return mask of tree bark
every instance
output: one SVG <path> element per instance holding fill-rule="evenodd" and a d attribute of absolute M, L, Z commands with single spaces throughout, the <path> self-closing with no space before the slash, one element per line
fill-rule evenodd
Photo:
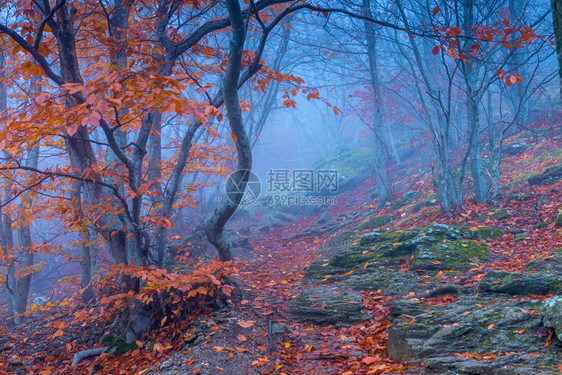
<path fill-rule="evenodd" d="M 372 129 L 374 141 L 375 172 L 377 180 L 377 191 L 379 195 L 381 206 L 390 200 L 390 188 L 388 176 L 386 170 L 386 146 L 382 137 L 382 107 L 381 86 L 379 76 L 377 58 L 376 35 L 374 24 L 368 21 L 364 21 L 364 27 L 366 36 L 367 52 L 369 64 L 369 69 L 371 85 L 373 90 L 373 122 Z M 362 6 L 364 15 L 373 19 L 370 7 L 370 0 L 363 0 Z"/>
<path fill-rule="evenodd" d="M 555 37 L 556 41 L 556 51 L 558 59 L 559 72 L 560 84 L 560 97 L 562 102 L 562 0 L 552 0 L 553 21 Z"/>
<path fill-rule="evenodd" d="M 485 176 L 483 167 L 479 140 L 480 134 L 479 105 L 481 96 L 476 87 L 477 74 L 475 70 L 476 68 L 476 63 L 471 67 L 463 65 L 462 71 L 465 79 L 466 91 L 467 120 L 469 141 L 468 142 L 470 161 L 470 167 L 473 180 L 473 186 L 475 193 L 475 199 L 477 203 L 485 203 L 490 199 L 491 187 L 491 181 Z M 465 35 L 469 36 L 473 34 L 474 18 L 473 0 L 463 0 L 464 30 Z M 468 39 L 464 48 L 468 51 L 473 43 L 472 39 Z"/>
<path fill-rule="evenodd" d="M 233 183 L 227 184 L 227 194 L 231 199 L 225 198 L 205 222 L 205 231 L 208 239 L 216 248 L 222 261 L 232 260 L 232 243 L 224 232 L 224 225 L 236 210 L 242 200 L 252 166 L 252 154 L 250 141 L 243 124 L 241 109 L 238 96 L 238 86 L 242 60 L 242 56 L 246 32 L 241 10 L 238 0 L 226 0 L 227 6 L 232 27 L 230 38 L 228 66 L 223 83 L 223 96 L 230 127 L 236 147 L 238 159 L 237 170 L 243 172 L 233 174 L 231 179 Z"/>

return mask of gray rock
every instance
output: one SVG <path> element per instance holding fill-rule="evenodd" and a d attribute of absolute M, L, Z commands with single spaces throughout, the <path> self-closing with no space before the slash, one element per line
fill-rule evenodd
<path fill-rule="evenodd" d="M 542 273 L 519 273 L 493 270 L 488 272 L 486 276 L 480 281 L 479 286 L 481 293 L 493 293 L 526 296 L 530 294 L 537 295 L 558 294 L 562 292 L 562 278 L 552 274 Z"/>
<path fill-rule="evenodd" d="M 562 296 L 556 296 L 547 300 L 542 303 L 539 309 L 540 312 L 543 317 L 543 323 L 546 327 L 554 329 L 559 339 L 562 338 Z"/>
<path fill-rule="evenodd" d="M 278 334 L 282 334 L 285 332 L 286 328 L 286 324 L 284 323 L 273 323 L 271 327 L 271 331 L 272 335 Z"/>
<path fill-rule="evenodd" d="M 292 300 L 287 311 L 293 318 L 299 321 L 323 325 L 352 326 L 372 317 L 360 311 L 365 308 L 362 302 L 362 297 L 360 293 L 352 291 L 342 291 L 336 287 L 332 286 L 320 286 L 315 288 L 304 290 L 302 293 Z"/>
<path fill-rule="evenodd" d="M 436 271 L 447 270 L 466 271 L 473 267 L 472 263 L 489 259 L 489 249 L 470 240 L 459 240 L 457 241 L 451 241 L 441 242 L 431 246 L 419 246 L 414 258 L 410 266 L 410 270 Z"/>
<path fill-rule="evenodd" d="M 538 357 L 532 355 L 520 354 L 513 354 L 508 356 L 500 356 L 496 357 L 492 360 L 482 360 L 458 357 L 440 357 L 428 359 L 424 362 L 422 370 L 422 375 L 434 375 L 438 374 L 449 375 L 527 375 L 531 374 L 536 375 L 544 375 L 556 373 L 556 356 L 552 354 L 544 354 Z"/>
<path fill-rule="evenodd" d="M 395 210 L 399 209 L 413 202 L 418 198 L 421 196 L 421 192 L 413 190 L 414 191 L 409 191 L 404 194 L 402 198 L 398 200 L 392 205 L 392 209 Z"/>
<path fill-rule="evenodd" d="M 523 153 L 529 148 L 529 144 L 525 142 L 512 142 L 514 143 L 510 143 L 503 146 L 503 150 L 504 154 L 509 155 L 517 155 Z"/>
<path fill-rule="evenodd" d="M 530 185 L 547 185 L 552 184 L 562 179 L 562 164 L 558 164 L 548 168 L 543 172 L 530 177 L 528 181 Z"/>
<path fill-rule="evenodd" d="M 387 296 L 398 296 L 405 295 L 411 292 L 420 292 L 426 288 L 418 281 L 420 279 L 415 276 L 416 275 L 400 273 L 383 268 L 380 268 L 364 274 L 357 275 L 353 275 L 343 282 L 342 285 L 360 291 L 374 291 L 381 290 L 381 294 Z"/>
<path fill-rule="evenodd" d="M 538 258 L 532 260 L 527 264 L 526 271 L 536 271 L 544 273 L 549 273 L 557 275 L 562 275 L 562 248 L 554 250 L 550 257 L 545 259 Z"/>
<path fill-rule="evenodd" d="M 393 310 L 393 323 L 388 332 L 387 350 L 390 357 L 411 364 L 424 363 L 425 374 L 448 374 L 451 369 L 451 373 L 472 374 L 482 374 L 495 373 L 476 369 L 477 362 L 463 362 L 464 369 L 448 365 L 465 360 L 460 358 L 446 359 L 457 353 L 493 354 L 497 355 L 509 352 L 514 352 L 522 355 L 540 351 L 539 355 L 528 356 L 530 368 L 539 369 L 548 364 L 553 365 L 558 347 L 544 348 L 544 338 L 539 336 L 536 332 L 544 332 L 540 316 L 529 312 L 539 306 L 539 300 L 510 300 L 499 301 L 489 298 L 462 296 L 458 302 L 441 307 L 400 302 Z M 491 368 L 501 367 L 501 363 L 495 363 Z"/>

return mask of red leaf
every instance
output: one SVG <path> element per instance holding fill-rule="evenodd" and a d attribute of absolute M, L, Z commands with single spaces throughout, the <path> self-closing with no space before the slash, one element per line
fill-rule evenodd
<path fill-rule="evenodd" d="M 436 47 L 433 47 L 432 51 L 433 55 L 435 55 L 439 54 L 440 50 L 439 46 L 434 46 Z"/>
<path fill-rule="evenodd" d="M 369 364 L 368 365 L 373 363 L 377 361 L 377 358 L 373 357 L 365 357 L 367 358 L 363 358 L 362 360 L 365 364 Z"/>
<path fill-rule="evenodd" d="M 433 10 L 432 13 L 434 17 L 438 12 L 439 14 L 440 9 L 437 5 Z"/>

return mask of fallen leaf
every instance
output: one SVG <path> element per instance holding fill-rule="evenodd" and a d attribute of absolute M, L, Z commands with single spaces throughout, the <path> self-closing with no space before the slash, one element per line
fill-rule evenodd
<path fill-rule="evenodd" d="M 237 326 L 238 325 L 244 328 L 248 328 L 254 325 L 255 321 L 247 320 L 249 321 L 243 321 L 237 322 Z"/>

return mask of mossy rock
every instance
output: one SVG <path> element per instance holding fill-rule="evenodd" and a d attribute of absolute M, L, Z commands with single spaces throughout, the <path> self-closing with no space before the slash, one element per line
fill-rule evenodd
<path fill-rule="evenodd" d="M 562 164 L 558 164 L 550 167 L 540 174 L 536 174 L 530 177 L 528 181 L 530 185 L 547 185 L 552 184 L 562 179 Z"/>
<path fill-rule="evenodd" d="M 508 196 L 508 201 L 526 201 L 530 199 L 531 198 L 527 197 L 524 193 L 516 193 Z"/>
<path fill-rule="evenodd" d="M 424 362 L 429 358 L 439 358 L 467 352 L 481 354 L 513 352 L 526 353 L 538 351 L 544 347 L 544 341 L 536 333 L 541 327 L 541 317 L 525 311 L 535 309 L 540 305 L 538 300 L 501 301 L 471 296 L 461 296 L 459 301 L 442 307 L 425 305 L 424 313 L 419 312 L 420 306 L 414 304 L 411 313 L 407 307 L 401 309 L 394 317 L 389 332 L 387 347 L 389 357 L 401 361 L 415 361 Z"/>
<path fill-rule="evenodd" d="M 410 270 L 436 271 L 447 270 L 466 271 L 473 267 L 472 262 L 479 262 L 489 260 L 489 250 L 484 246 L 478 244 L 474 241 L 470 240 L 458 240 L 456 241 L 449 241 L 443 242 L 427 247 L 422 247 L 417 250 L 410 266 Z"/>
<path fill-rule="evenodd" d="M 467 233 L 471 233 L 471 237 L 477 239 L 485 240 L 490 239 L 497 239 L 504 235 L 504 231 L 502 228 L 494 227 L 478 227 L 473 230 L 467 226 L 461 228 Z"/>
<path fill-rule="evenodd" d="M 426 197 L 425 197 L 423 201 L 418 203 L 412 208 L 412 212 L 414 213 L 418 212 L 424 208 L 425 207 L 433 207 L 439 205 L 439 203 L 437 195 L 432 193 Z"/>
<path fill-rule="evenodd" d="M 525 142 L 512 142 L 514 143 L 510 143 L 503 146 L 503 150 L 504 154 L 509 155 L 517 155 L 523 153 L 529 148 L 529 144 Z"/>
<path fill-rule="evenodd" d="M 383 215 L 381 216 L 373 216 L 370 218 L 361 223 L 358 228 L 359 230 L 370 229 L 378 228 L 379 227 L 388 224 L 394 220 L 394 216 L 392 215 Z"/>
<path fill-rule="evenodd" d="M 548 227 L 548 223 L 542 222 L 540 223 L 539 223 L 535 225 L 534 226 L 535 229 L 543 229 L 547 227 Z"/>
<path fill-rule="evenodd" d="M 562 277 L 546 273 L 524 273 L 510 272 L 498 270 L 493 270 L 488 272 L 484 278 L 479 282 L 479 288 L 481 293 L 488 293 L 514 295 L 526 296 L 531 295 L 539 295 L 558 294 L 562 293 Z"/>
<path fill-rule="evenodd" d="M 361 246 L 365 246 L 378 243 L 395 240 L 399 238 L 400 234 L 396 232 L 388 232 L 384 230 L 375 230 L 371 232 L 366 233 L 361 237 L 360 244 Z"/>
<path fill-rule="evenodd" d="M 538 258 L 530 260 L 526 267 L 526 271 L 537 271 L 543 273 L 548 273 L 558 275 L 562 275 L 562 248 L 554 250 L 551 256 L 545 259 Z"/>
<path fill-rule="evenodd" d="M 417 293 L 427 289 L 420 283 L 418 278 L 411 274 L 399 273 L 380 266 L 377 270 L 373 270 L 368 273 L 357 275 L 352 275 L 345 281 L 341 285 L 348 287 L 354 290 L 363 291 L 376 291 L 380 290 L 382 295 L 393 297 L 397 296 L 406 295 L 412 292 Z"/>
<path fill-rule="evenodd" d="M 421 192 L 419 191 L 412 190 L 405 193 L 402 198 L 398 200 L 393 204 L 391 208 L 394 210 L 397 210 L 413 202 L 421 196 Z"/>
<path fill-rule="evenodd" d="M 345 247 L 339 249 L 326 258 L 314 260 L 306 269 L 305 272 L 304 281 L 307 283 L 315 283 L 319 282 L 327 276 L 338 274 L 343 274 L 362 267 L 366 263 L 372 260 L 374 256 L 373 254 L 363 254 L 364 249 L 357 247 Z"/>
<path fill-rule="evenodd" d="M 358 237 L 358 233 L 356 232 L 348 231 L 344 231 L 335 236 L 331 239 L 327 245 L 327 246 L 332 247 L 338 247 L 351 245 Z"/>
<path fill-rule="evenodd" d="M 307 289 L 291 301 L 287 312 L 295 319 L 299 321 L 323 325 L 331 324 L 341 326 L 348 326 L 362 322 L 372 316 L 361 313 L 365 307 L 362 301 L 362 297 L 360 293 L 352 291 L 343 291 L 336 287 L 332 286 L 321 286 L 315 288 Z"/>
<path fill-rule="evenodd" d="M 509 219 L 511 216 L 509 213 L 503 210 L 502 210 L 490 215 L 490 218 L 496 220 L 501 221 Z"/>

